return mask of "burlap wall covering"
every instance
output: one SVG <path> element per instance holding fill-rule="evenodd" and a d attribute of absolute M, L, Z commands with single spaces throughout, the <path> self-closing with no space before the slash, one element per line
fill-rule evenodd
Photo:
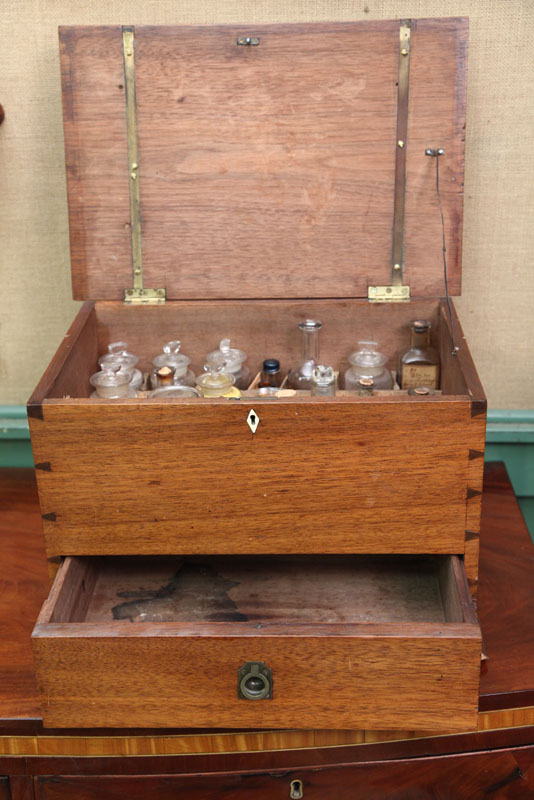
<path fill-rule="evenodd" d="M 57 35 L 58 24 L 144 24 L 342 20 L 436 16 L 469 16 L 471 24 L 468 85 L 468 128 L 466 161 L 463 294 L 457 305 L 492 408 L 526 408 L 534 406 L 534 325 L 533 300 L 534 207 L 533 84 L 534 0 L 356 0 L 308 1 L 284 0 L 77 0 L 3 0 L 0 11 L 3 44 L 0 50 L 0 102 L 5 106 L 6 120 L 0 131 L 1 188 L 0 195 L 0 403 L 24 403 L 79 306 L 71 298 Z"/>

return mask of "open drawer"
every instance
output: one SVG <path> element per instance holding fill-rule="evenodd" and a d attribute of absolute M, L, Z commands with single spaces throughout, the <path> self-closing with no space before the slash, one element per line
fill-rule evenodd
<path fill-rule="evenodd" d="M 481 634 L 469 594 L 461 560 L 455 556 L 320 556 L 112 557 L 69 557 L 64 560 L 32 634 L 44 725 L 59 727 L 269 727 L 461 730 L 476 727 L 481 643 Z"/>

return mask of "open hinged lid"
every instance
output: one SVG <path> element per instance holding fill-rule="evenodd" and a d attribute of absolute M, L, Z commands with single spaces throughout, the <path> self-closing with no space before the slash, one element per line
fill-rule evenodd
<path fill-rule="evenodd" d="M 456 18 L 352 23 L 155 27 L 69 27 L 60 29 L 65 134 L 74 297 L 132 301 L 210 298 L 368 297 L 371 286 L 409 286 L 412 296 L 444 295 L 441 222 L 436 191 L 436 161 L 439 157 L 440 188 L 445 222 L 449 293 L 460 293 L 467 20 Z M 444 155 L 427 157 L 425 149 L 444 149 Z"/>

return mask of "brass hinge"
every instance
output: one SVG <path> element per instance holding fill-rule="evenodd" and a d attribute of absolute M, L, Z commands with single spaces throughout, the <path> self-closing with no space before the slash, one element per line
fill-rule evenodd
<path fill-rule="evenodd" d="M 370 302 L 410 302 L 410 287 L 403 284 L 405 211 L 406 175 L 406 160 L 409 101 L 409 80 L 411 45 L 411 20 L 401 20 L 399 29 L 397 115 L 395 146 L 395 168 L 393 230 L 391 257 L 391 286 L 368 286 L 368 298 Z"/>
<path fill-rule="evenodd" d="M 407 285 L 403 285 L 397 286 L 394 285 L 390 286 L 368 286 L 368 300 L 371 302 L 410 302 L 410 287 Z"/>
<path fill-rule="evenodd" d="M 143 276 L 140 195 L 139 156 L 137 120 L 135 77 L 135 43 L 134 28 L 126 25 L 122 30 L 122 39 L 125 89 L 129 182 L 130 216 L 133 286 L 124 290 L 124 303 L 129 304 L 160 304 L 165 302 L 166 292 L 164 288 L 152 289 L 144 288 Z"/>
<path fill-rule="evenodd" d="M 125 289 L 124 303 L 129 304 L 147 304 L 151 305 L 160 304 L 164 304 L 166 300 L 166 294 L 165 289 L 146 289 L 142 288 L 140 289 L 133 288 L 129 289 Z"/>

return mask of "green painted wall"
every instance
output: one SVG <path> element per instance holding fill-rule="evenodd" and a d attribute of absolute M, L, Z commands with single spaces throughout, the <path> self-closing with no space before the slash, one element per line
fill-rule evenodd
<path fill-rule="evenodd" d="M 490 461 L 501 460 L 505 463 L 532 537 L 534 541 L 534 410 L 500 410 L 488 412 L 485 460 Z M 25 406 L 0 406 L 0 467 L 33 467 L 33 461 Z"/>

